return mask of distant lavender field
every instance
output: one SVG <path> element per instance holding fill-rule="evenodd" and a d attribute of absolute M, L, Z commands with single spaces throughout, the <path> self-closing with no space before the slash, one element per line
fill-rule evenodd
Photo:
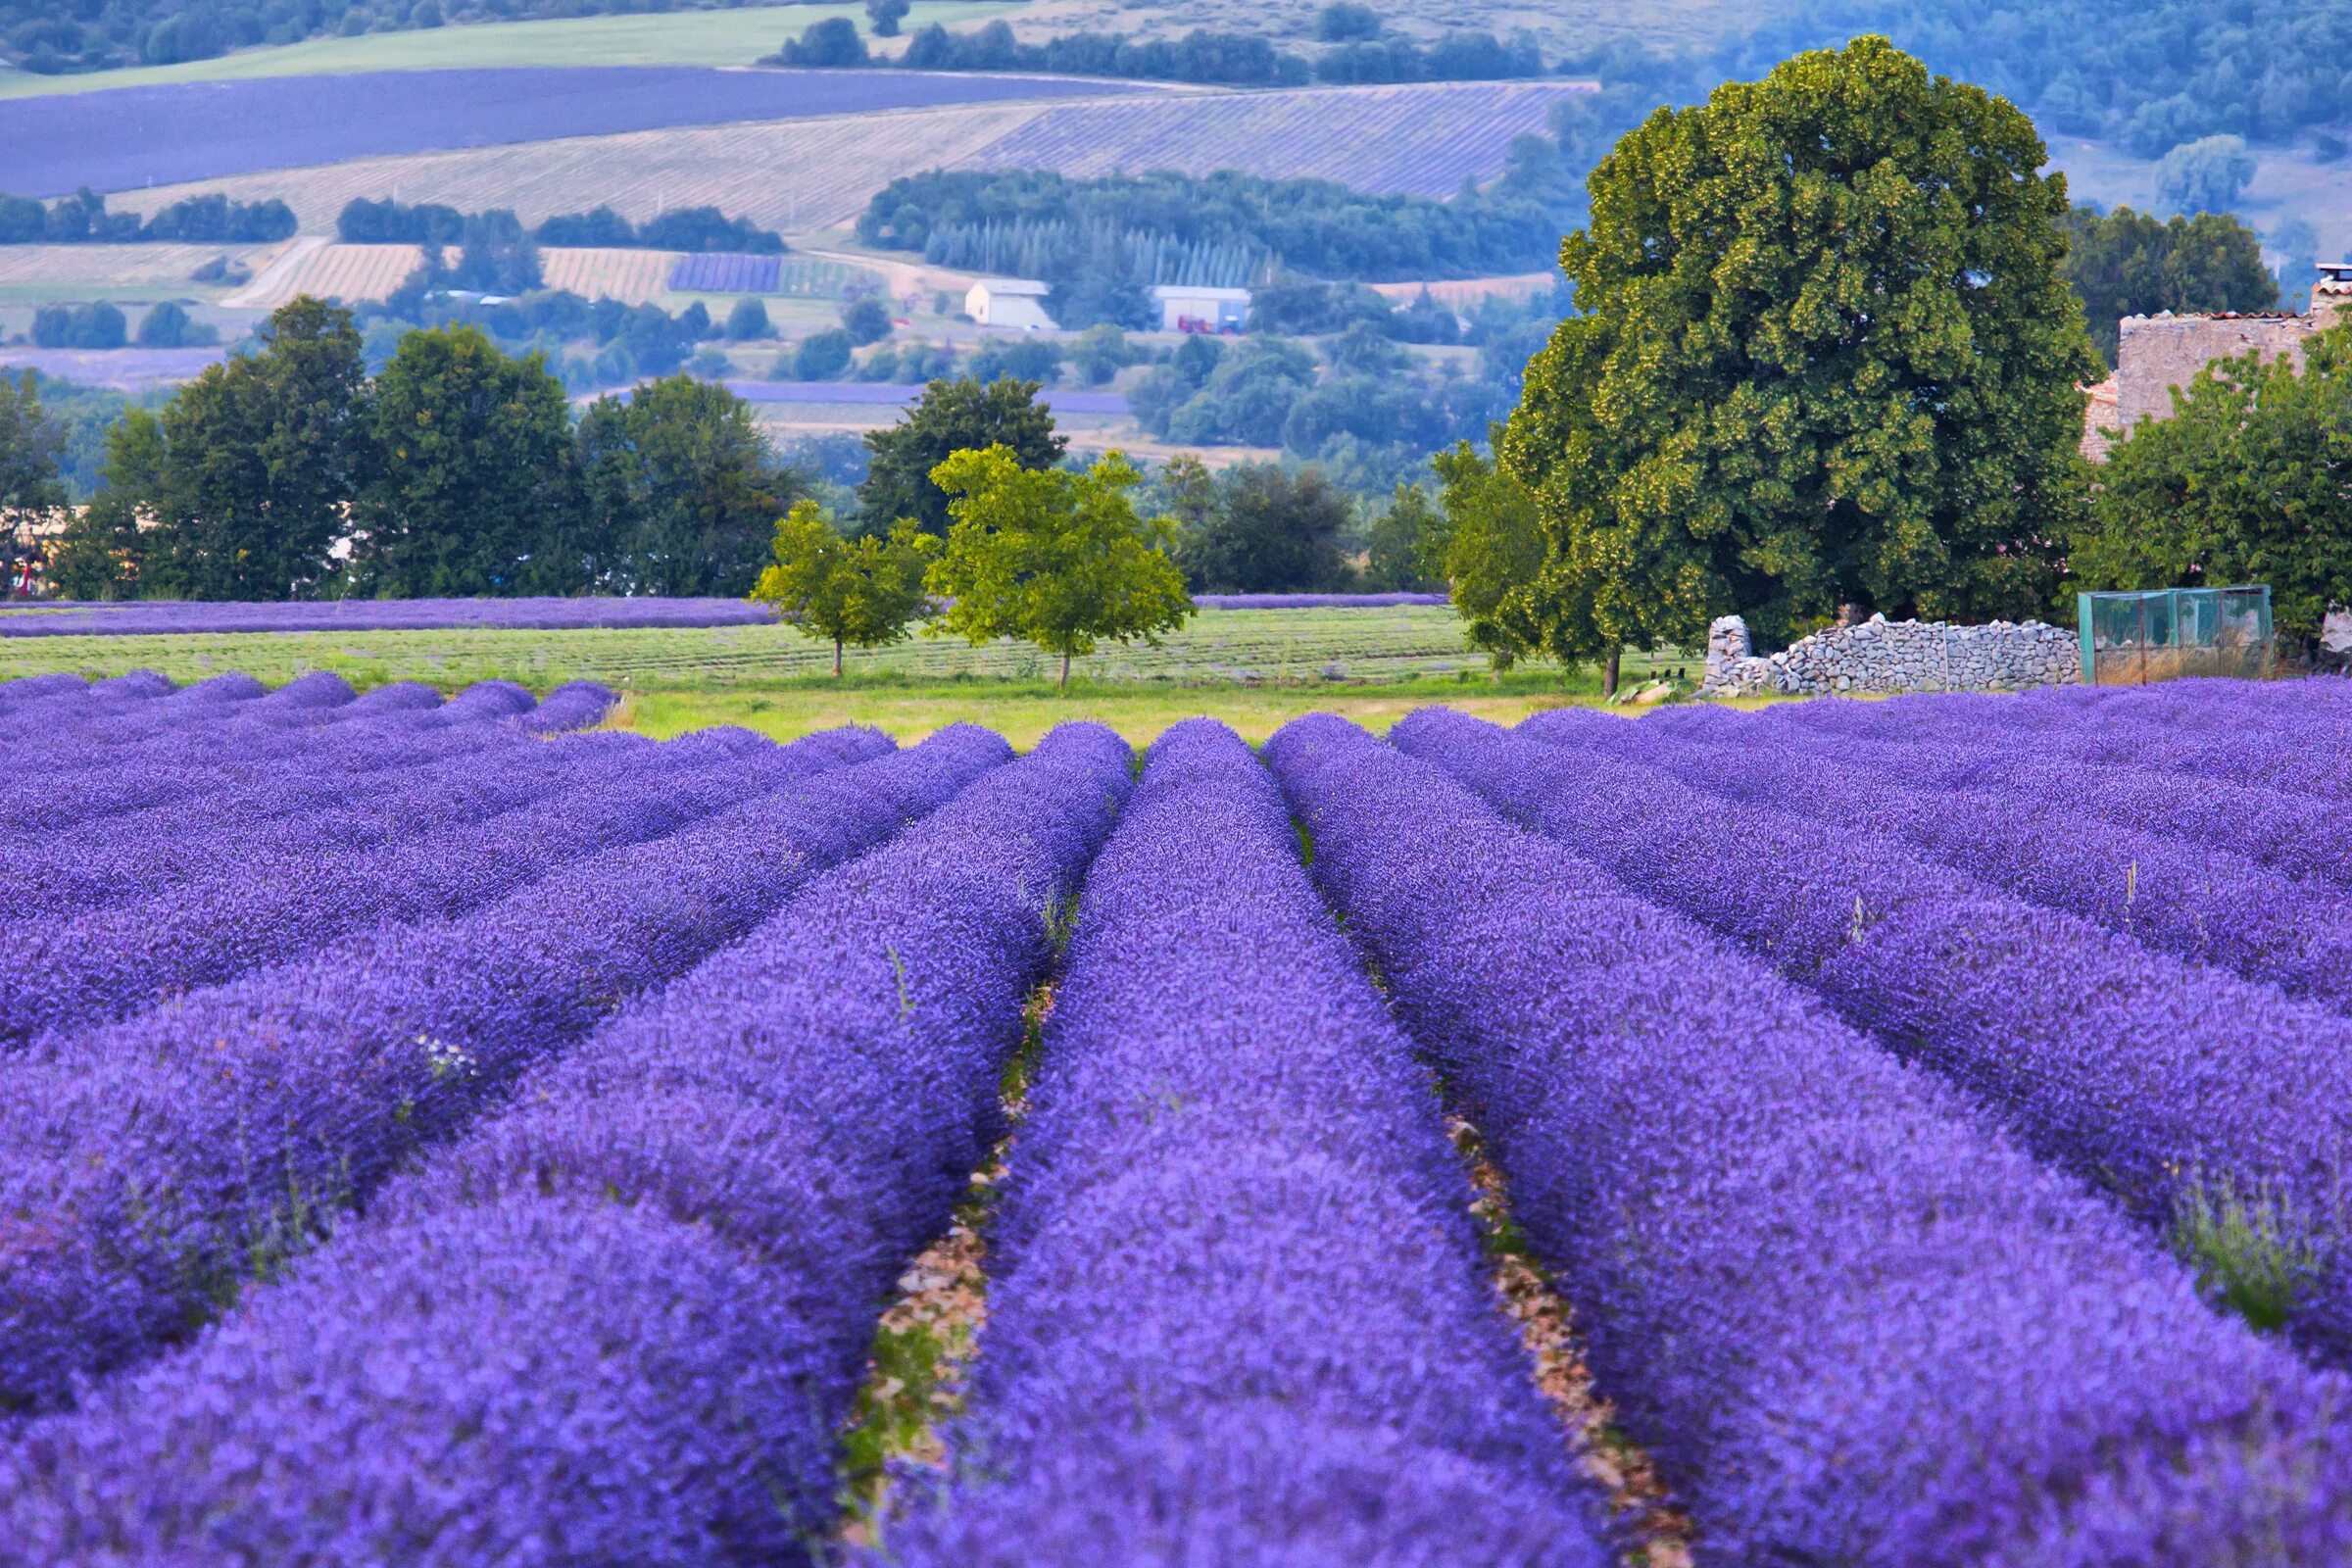
<path fill-rule="evenodd" d="M 625 598 L 422 599 L 400 601 L 352 600 L 299 603 L 240 603 L 21 604 L 0 608 L 0 637 L 343 631 L 424 630 L 451 628 L 536 629 L 695 627 L 763 623 L 775 618 L 766 609 L 730 598 Z"/>
<path fill-rule="evenodd" d="M 888 383 L 768 381 L 733 379 L 724 383 L 737 395 L 754 404 L 818 404 L 900 407 L 913 403 L 925 390 L 925 385 Z M 1123 416 L 1131 412 L 1127 397 L 1119 393 L 1046 388 L 1036 399 L 1060 414 Z"/>
<path fill-rule="evenodd" d="M 421 599 L 399 601 L 351 600 L 296 603 L 145 603 L 22 602 L 0 605 L 0 637 L 394 631 L 464 628 L 546 629 L 705 627 L 768 623 L 776 618 L 764 608 L 729 598 L 630 598 Z M 1445 594 L 1247 594 L 1195 596 L 1194 604 L 1201 610 L 1362 609 L 1446 604 Z"/>
<path fill-rule="evenodd" d="M 1195 595 L 1193 602 L 1198 610 L 1264 610 L 1367 609 L 1405 606 L 1432 606 L 1447 604 L 1447 595 L 1440 593 L 1397 593 L 1366 594 L 1251 594 Z"/>
<path fill-rule="evenodd" d="M 402 72 L 186 83 L 0 100 L 0 191 L 50 198 L 82 186 L 115 191 L 350 159 L 681 126 L 977 102 L 1111 94 L 1145 89 L 1089 80 L 881 71 L 725 70 L 684 67 L 592 67 Z"/>

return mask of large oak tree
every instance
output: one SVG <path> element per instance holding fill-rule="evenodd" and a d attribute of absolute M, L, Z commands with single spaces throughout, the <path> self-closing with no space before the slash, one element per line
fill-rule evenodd
<path fill-rule="evenodd" d="M 2057 540 L 2080 502 L 2081 384 L 2101 375 L 2062 270 L 2067 195 L 2031 122 L 2007 102 L 1930 73 L 1884 38 L 1790 58 L 1760 82 L 1725 84 L 1698 108 L 1659 111 L 1626 136 L 1591 175 L 1592 223 L 1562 245 L 1579 310 L 1532 364 L 1501 448 L 1504 466 L 1536 495 L 1546 544 L 1544 569 L 1497 620 L 1534 624 L 1530 649 L 1581 662 L 1634 647 L 1696 643 L 1711 616 L 1740 610 L 1765 639 L 1786 637 L 1849 601 L 1898 614 L 1974 618 L 2040 611 L 2057 591 Z"/>

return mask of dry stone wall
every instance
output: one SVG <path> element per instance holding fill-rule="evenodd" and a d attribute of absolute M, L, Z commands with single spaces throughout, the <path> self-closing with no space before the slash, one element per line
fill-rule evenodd
<path fill-rule="evenodd" d="M 1856 626 L 1835 628 L 1811 635 L 1767 658 L 1754 657 L 1743 617 L 1734 615 L 1719 618 L 1710 625 L 1702 697 L 1772 695 L 1885 694 L 1956 691 L 2010 691 L 2081 681 L 2079 643 L 2074 632 L 2036 621 L 1973 625 L 1913 621 L 1890 622 L 1882 614 Z"/>

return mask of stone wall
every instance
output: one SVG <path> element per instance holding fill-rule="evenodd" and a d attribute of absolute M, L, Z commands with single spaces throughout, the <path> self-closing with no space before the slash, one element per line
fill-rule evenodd
<path fill-rule="evenodd" d="M 2016 690 L 2081 681 L 2079 642 L 2074 632 L 2039 622 L 1968 625 L 1914 621 L 1890 622 L 1877 614 L 1862 624 L 1818 632 L 1768 658 L 1754 657 L 1742 616 L 1720 617 L 1710 625 L 1702 697 Z"/>
<path fill-rule="evenodd" d="M 2325 315 L 2159 315 L 2127 317 L 2120 323 L 2121 338 L 2117 375 L 2117 421 L 2126 431 L 2144 419 L 2169 417 L 2172 411 L 2171 390 L 2185 386 L 2208 363 L 2259 350 L 2266 359 L 2290 358 L 2299 364 L 2304 344 L 2315 331 L 2333 322 L 2332 310 Z"/>

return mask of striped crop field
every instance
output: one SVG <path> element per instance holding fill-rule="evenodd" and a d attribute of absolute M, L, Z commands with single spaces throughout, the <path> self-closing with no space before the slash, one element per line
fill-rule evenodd
<path fill-rule="evenodd" d="M 164 242 L 123 244 L 0 245 L 0 290 L 71 289 L 76 298 L 102 298 L 122 292 L 194 296 L 225 285 L 192 283 L 190 273 L 219 257 L 257 272 L 282 248 L 280 244 L 201 244 Z"/>
<path fill-rule="evenodd" d="M 977 155 L 976 168 L 1049 169 L 1081 177 L 1147 169 L 1172 169 L 1195 176 L 1229 169 L 1269 177 L 1310 176 L 1333 179 L 1361 191 L 1449 197 L 1466 177 L 1482 179 L 1498 172 L 1512 138 L 1544 129 L 1552 103 L 1592 91 L 1593 84 L 1506 82 L 1335 88 L 1051 106 Z"/>
<path fill-rule="evenodd" d="M 651 303 L 666 289 L 671 269 L 680 259 L 675 253 L 632 248 L 542 248 L 539 255 L 546 288 L 568 291 L 589 299 L 608 298 L 627 304 Z"/>
<path fill-rule="evenodd" d="M 422 263 L 422 250 L 415 244 L 354 244 L 332 243 L 317 248 L 282 274 L 267 280 L 269 287 L 246 291 L 240 303 L 270 310 L 302 294 L 353 304 L 384 300 Z"/>
<path fill-rule="evenodd" d="M 123 193 L 118 204 L 143 213 L 199 190 L 221 189 L 240 199 L 282 198 L 295 208 L 306 231 L 326 232 L 344 204 L 356 197 L 442 202 L 466 210 L 508 206 L 529 222 L 605 204 L 639 221 L 668 208 L 709 204 L 785 231 L 803 233 L 849 221 L 890 179 L 932 169 L 1040 167 L 1077 174 L 1169 167 L 1198 174 L 1232 168 L 1273 177 L 1323 176 L 1367 191 L 1450 195 L 1464 179 L 1497 175 L 1511 137 L 1542 128 L 1550 103 L 1589 90 L 1589 84 L 1514 82 L 1249 92 L 1166 92 L 1059 103 L 990 103 L 666 129 L 351 161 Z"/>
<path fill-rule="evenodd" d="M 1672 709 L 1641 720 L 1553 707 L 1505 727 L 1428 705 L 1379 734 L 1329 710 L 1295 716 L 1257 748 L 1213 716 L 1174 722 L 1145 750 L 1069 710 L 1025 748 L 969 722 L 914 737 L 844 720 L 782 744 L 737 726 L 658 739 L 611 731 L 611 687 L 432 689 L 230 675 L 0 683 L 0 827 L 8 847 L 0 1061 L 0 1537 L 10 1568 L 213 1564 L 759 1564 L 765 1568 L 2341 1568 L 2352 1528 L 2345 1369 L 2352 1363 L 2352 695 L 2324 679 Z"/>

